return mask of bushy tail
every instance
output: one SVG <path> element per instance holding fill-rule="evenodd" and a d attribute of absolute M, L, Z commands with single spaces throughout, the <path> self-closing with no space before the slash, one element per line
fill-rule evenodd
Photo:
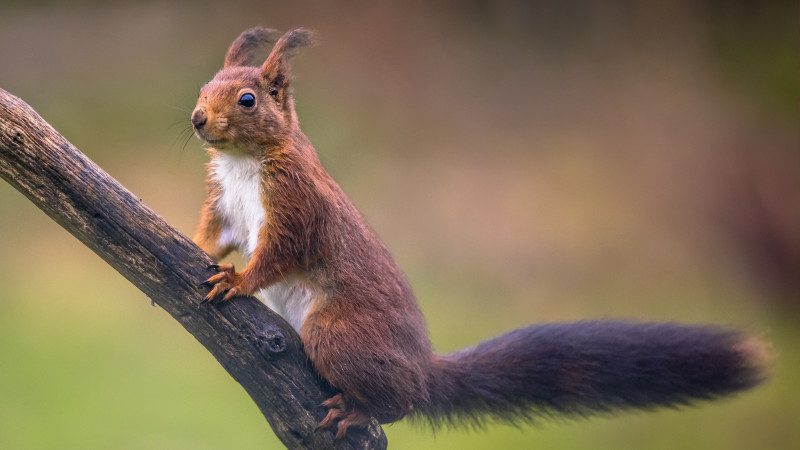
<path fill-rule="evenodd" d="M 712 399 L 752 387 L 764 380 L 769 353 L 764 341 L 721 328 L 701 326 L 596 321 L 567 324 L 552 324 L 523 328 L 484 342 L 473 348 L 435 358 L 429 384 L 429 400 L 414 408 L 436 425 L 445 422 L 455 423 L 467 419 L 478 425 L 488 418 L 510 421 L 528 421 L 542 416 L 565 415 L 577 416 L 629 409 L 649 409 L 661 406 L 687 405 L 698 399 Z"/>

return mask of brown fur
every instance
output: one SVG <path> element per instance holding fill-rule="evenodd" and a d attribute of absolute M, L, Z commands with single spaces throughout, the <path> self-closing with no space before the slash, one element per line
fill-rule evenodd
<path fill-rule="evenodd" d="M 281 37 L 261 68 L 227 65 L 231 61 L 248 61 L 250 57 L 243 54 L 242 36 L 234 42 L 225 66 L 201 91 L 198 105 L 207 117 L 207 124 L 198 133 L 219 151 L 245 151 L 260 159 L 262 166 L 262 200 L 266 216 L 255 251 L 242 272 L 222 272 L 209 279 L 215 286 L 210 295 L 249 295 L 287 277 L 302 276 L 321 293 L 299 332 L 306 350 L 320 375 L 343 392 L 345 401 L 336 408 L 340 436 L 351 425 L 363 425 L 372 415 L 385 422 L 399 419 L 409 412 L 424 389 L 432 355 L 422 316 L 406 280 L 386 249 L 341 189 L 322 167 L 314 149 L 299 127 L 291 92 L 289 58 L 296 47 L 310 44 L 310 34 L 304 30 L 295 30 Z M 219 196 L 219 186 L 210 182 L 195 242 L 217 259 L 228 251 L 214 246 L 219 238 L 220 218 L 215 215 L 214 204 Z M 256 95 L 256 107 L 249 111 L 237 107 L 236 101 L 245 90 Z"/>
<path fill-rule="evenodd" d="M 433 356 L 423 318 L 407 281 L 383 244 L 320 162 L 313 147 L 299 127 L 292 94 L 289 60 L 297 48 L 311 44 L 311 33 L 302 29 L 288 32 L 279 39 L 261 67 L 249 66 L 258 47 L 269 40 L 273 32 L 261 28 L 246 31 L 233 43 L 226 56 L 224 67 L 202 88 L 193 118 L 199 136 L 213 146 L 212 159 L 222 152 L 247 153 L 260 163 L 260 199 L 265 215 L 256 246 L 245 268 L 237 273 L 229 264 L 207 281 L 212 287 L 207 299 L 249 295 L 283 280 L 299 280 L 313 292 L 313 303 L 299 331 L 305 349 L 318 373 L 341 392 L 325 403 L 330 411 L 320 426 L 338 426 L 337 437 L 344 436 L 349 426 L 362 426 L 373 416 L 384 422 L 396 421 L 414 410 L 441 422 L 465 416 L 479 421 L 486 415 L 509 420 L 530 418 L 533 413 L 552 411 L 567 414 L 684 404 L 695 398 L 713 398 L 758 384 L 764 363 L 760 347 L 734 333 L 711 328 L 619 323 L 587 323 L 523 328 L 483 343 L 472 349 L 441 357 Z M 216 209 L 222 188 L 211 177 L 195 242 L 218 260 L 231 250 L 218 244 L 223 221 Z M 253 93 L 256 105 L 249 109 L 236 103 L 243 93 Z M 686 364 L 696 360 L 705 364 Z"/>

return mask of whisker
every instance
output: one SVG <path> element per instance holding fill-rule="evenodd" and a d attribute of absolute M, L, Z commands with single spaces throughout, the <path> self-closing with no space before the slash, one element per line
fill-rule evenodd
<path fill-rule="evenodd" d="M 167 127 L 167 131 L 168 130 L 172 129 L 178 126 L 183 126 L 187 125 L 188 121 L 187 119 L 176 119 Z"/>
<path fill-rule="evenodd" d="M 192 114 L 193 108 L 188 109 L 184 106 L 176 105 L 175 104 L 161 103 L 161 106 L 168 107 L 188 114 Z"/>
<path fill-rule="evenodd" d="M 182 146 L 181 151 L 181 156 L 185 150 L 186 146 L 193 136 L 193 132 L 192 134 L 191 132 L 187 134 Z"/>
<path fill-rule="evenodd" d="M 171 146 L 175 146 L 180 145 L 181 149 L 179 152 L 179 162 L 182 157 L 184 149 L 193 135 L 193 130 L 191 126 L 187 126 L 180 130 L 180 131 L 175 137 Z M 183 142 L 181 145 L 181 140 Z"/>
<path fill-rule="evenodd" d="M 178 159 L 176 167 L 181 165 L 185 151 L 186 147 L 194 134 L 191 126 L 182 128 L 179 133 L 175 137 L 171 146 L 171 147 L 180 146 L 178 153 Z"/>
<path fill-rule="evenodd" d="M 173 142 L 173 145 L 182 140 L 183 140 L 185 134 L 192 132 L 190 126 L 185 126 L 177 133 Z"/>

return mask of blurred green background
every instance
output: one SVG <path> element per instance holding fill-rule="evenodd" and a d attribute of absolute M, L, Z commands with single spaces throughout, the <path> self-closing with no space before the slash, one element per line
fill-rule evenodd
<path fill-rule="evenodd" d="M 228 43 L 242 30 L 258 23 L 282 29 L 302 25 L 319 31 L 321 44 L 297 57 L 295 74 L 299 114 L 324 163 L 386 241 L 414 284 L 437 351 L 451 351 L 527 323 L 593 318 L 617 318 L 726 324 L 761 334 L 774 343 L 778 358 L 769 384 L 735 398 L 687 409 L 515 427 L 496 424 L 484 431 L 444 430 L 434 433 L 404 422 L 385 427 L 392 448 L 796 449 L 800 438 L 800 166 L 798 11 L 797 2 L 418 2 L 104 2 L 0 2 L 0 86 L 26 100 L 80 149 L 183 232 L 192 233 L 203 194 L 205 155 L 196 139 L 182 139 L 198 88 L 217 71 Z M 131 285 L 5 183 L 0 183 L 0 286 L 0 449 L 262 449 L 281 445 L 246 394 L 193 338 Z"/>

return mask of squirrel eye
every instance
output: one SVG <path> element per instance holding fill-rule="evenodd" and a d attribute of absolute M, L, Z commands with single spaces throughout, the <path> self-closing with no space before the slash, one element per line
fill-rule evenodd
<path fill-rule="evenodd" d="M 238 102 L 238 104 L 246 108 L 252 108 L 255 104 L 255 97 L 253 94 L 249 93 L 243 93 Z"/>

